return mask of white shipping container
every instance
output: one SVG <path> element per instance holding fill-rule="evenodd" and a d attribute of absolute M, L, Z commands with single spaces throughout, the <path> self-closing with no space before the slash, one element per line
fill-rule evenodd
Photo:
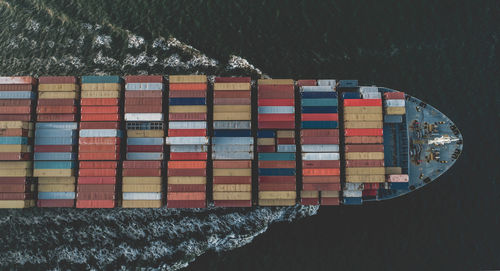
<path fill-rule="evenodd" d="M 253 152 L 213 152 L 212 154 L 212 158 L 216 160 L 252 160 L 253 158 Z"/>
<path fill-rule="evenodd" d="M 344 190 L 358 190 L 362 191 L 364 188 L 364 184 L 362 183 L 350 183 L 346 182 L 344 186 Z"/>
<path fill-rule="evenodd" d="M 171 145 L 170 148 L 170 152 L 207 152 L 208 150 L 208 146 L 206 145 Z"/>
<path fill-rule="evenodd" d="M 304 144 L 306 145 L 301 145 L 302 149 L 302 152 L 339 152 L 339 145 L 335 144 L 320 144 L 316 145 L 310 144 Z"/>
<path fill-rule="evenodd" d="M 377 93 L 378 91 L 378 87 L 374 86 L 360 86 L 359 88 L 359 92 L 363 94 L 366 93 Z"/>
<path fill-rule="evenodd" d="M 226 145 L 230 144 L 237 145 L 249 145 L 254 144 L 254 138 L 252 137 L 213 137 L 212 140 L 212 144 L 217 144 Z"/>
<path fill-rule="evenodd" d="M 164 85 L 161 83 L 127 83 L 125 86 L 125 90 L 131 91 L 140 90 L 162 90 L 164 89 Z"/>
<path fill-rule="evenodd" d="M 339 160 L 340 158 L 340 157 L 339 153 L 302 153 L 302 159 L 306 161 L 321 160 Z"/>
<path fill-rule="evenodd" d="M 334 86 L 305 86 L 301 87 L 301 92 L 333 92 L 335 91 Z"/>
<path fill-rule="evenodd" d="M 296 145 L 287 145 L 279 144 L 281 145 L 277 145 L 277 152 L 296 152 Z"/>
<path fill-rule="evenodd" d="M 222 145 L 218 144 L 213 144 L 212 146 L 212 150 L 215 152 L 249 152 L 253 151 L 253 145 L 231 145 L 227 144 Z"/>
<path fill-rule="evenodd" d="M 123 195 L 123 200 L 161 200 L 161 193 L 147 192 L 124 192 Z"/>
<path fill-rule="evenodd" d="M 161 113 L 125 113 L 125 120 L 128 121 L 163 121 L 163 114 Z"/>
<path fill-rule="evenodd" d="M 170 122 L 169 123 L 169 129 L 205 129 L 207 128 L 207 124 L 206 121 L 172 121 Z"/>
<path fill-rule="evenodd" d="M 85 129 L 79 131 L 79 136 L 82 137 L 121 137 L 122 133 L 121 134 L 121 130 L 113 129 Z"/>
<path fill-rule="evenodd" d="M 356 190 L 344 190 L 343 192 L 343 196 L 346 197 L 362 197 L 362 191 Z"/>
<path fill-rule="evenodd" d="M 290 114 L 295 112 L 295 107 L 291 106 L 259 106 L 258 109 L 258 113 L 261 114 Z"/>
<path fill-rule="evenodd" d="M 317 84 L 320 86 L 336 86 L 336 80 L 334 79 L 319 79 L 321 80 L 317 80 Z"/>
<path fill-rule="evenodd" d="M 368 93 L 363 93 L 361 94 L 363 99 L 381 99 L 381 93 L 377 92 L 366 92 Z"/>
<path fill-rule="evenodd" d="M 214 121 L 213 124 L 213 128 L 216 129 L 251 129 L 251 121 Z"/>
<path fill-rule="evenodd" d="M 395 99 L 393 100 L 385 100 L 385 103 L 387 107 L 405 107 L 405 100 L 403 99 Z"/>
<path fill-rule="evenodd" d="M 168 145 L 204 145 L 208 144 L 209 140 L 208 137 L 166 137 L 165 142 Z"/>

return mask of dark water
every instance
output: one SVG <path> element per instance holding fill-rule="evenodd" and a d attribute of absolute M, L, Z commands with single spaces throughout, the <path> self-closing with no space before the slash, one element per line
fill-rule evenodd
<path fill-rule="evenodd" d="M 0 213 L 0 265 L 4 268 L 72 269 L 81 268 L 113 269 L 142 267 L 174 270 L 192 260 L 188 270 L 362 270 L 370 269 L 395 270 L 471 270 L 500 268 L 499 120 L 500 90 L 499 74 L 500 1 L 376 1 L 368 3 L 345 1 L 173 1 L 122 1 L 103 4 L 99 1 L 3 1 L 0 6 L 0 74 L 106 74 L 167 73 L 249 74 L 255 76 L 262 72 L 272 77 L 315 78 L 355 78 L 366 84 L 375 84 L 405 91 L 433 105 L 452 119 L 464 135 L 464 152 L 453 168 L 433 184 L 399 199 L 359 207 L 321 208 L 315 216 L 315 210 L 293 208 L 238 210 L 213 210 L 198 212 L 140 211 L 116 210 L 111 212 L 39 211 Z"/>

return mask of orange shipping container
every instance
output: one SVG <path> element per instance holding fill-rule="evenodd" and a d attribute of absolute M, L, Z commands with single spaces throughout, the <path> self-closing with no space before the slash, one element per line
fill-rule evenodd
<path fill-rule="evenodd" d="M 168 168 L 175 169 L 200 169 L 198 168 L 205 169 L 206 167 L 206 161 L 169 161 L 168 164 Z"/>
<path fill-rule="evenodd" d="M 325 168 L 321 169 L 303 169 L 303 175 L 306 176 L 335 176 L 340 175 L 340 169 L 336 168 L 326 169 L 328 168 Z"/>
<path fill-rule="evenodd" d="M 239 168 L 251 168 L 251 161 L 247 160 L 249 161 L 214 161 L 213 164 L 213 168 L 230 168 L 234 169 Z"/>
<path fill-rule="evenodd" d="M 171 193 L 167 193 L 167 200 L 205 200 L 206 198 L 206 193 L 204 192 L 169 192 Z"/>

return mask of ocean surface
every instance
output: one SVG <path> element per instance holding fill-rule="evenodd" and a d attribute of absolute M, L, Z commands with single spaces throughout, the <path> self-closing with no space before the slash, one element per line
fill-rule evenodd
<path fill-rule="evenodd" d="M 455 122 L 464 136 L 464 151 L 456 164 L 436 182 L 398 199 L 360 206 L 259 208 L 239 209 L 210 208 L 206 210 L 69 210 L 41 209 L 0 211 L 0 269 L 51 270 L 259 270 L 473 270 L 500 269 L 500 154 L 500 63 L 499 58 L 500 20 L 500 1 L 369 1 L 220 1 L 158 1 L 126 0 L 120 1 L 77 0 L 0 0 L 0 75 L 178 74 L 197 73 L 213 75 L 249 75 L 253 77 L 359 79 L 361 84 L 385 86 L 406 92 L 433 105 Z"/>

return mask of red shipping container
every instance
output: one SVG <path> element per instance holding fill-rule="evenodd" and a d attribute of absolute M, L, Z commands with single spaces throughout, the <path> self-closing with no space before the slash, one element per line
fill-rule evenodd
<path fill-rule="evenodd" d="M 157 168 L 124 168 L 122 174 L 122 176 L 127 177 L 161 177 L 162 175 L 162 170 L 161 168 L 155 169 Z"/>
<path fill-rule="evenodd" d="M 258 114 L 259 128 L 261 122 L 276 122 L 280 121 L 287 122 L 294 122 L 295 120 L 295 114 Z"/>
<path fill-rule="evenodd" d="M 168 200 L 167 203 L 167 208 L 206 208 L 206 200 Z"/>
<path fill-rule="evenodd" d="M 0 152 L 0 160 L 10 161 L 14 161 L 23 160 L 23 161 L 27 160 L 31 160 L 31 153 L 20 153 L 4 152 Z"/>
<path fill-rule="evenodd" d="M 87 129 L 120 129 L 120 127 L 119 122 L 80 122 L 80 130 Z"/>
<path fill-rule="evenodd" d="M 41 84 L 77 84 L 77 78 L 73 76 L 42 76 L 38 78 L 38 83 Z"/>
<path fill-rule="evenodd" d="M 73 114 L 77 112 L 76 106 L 42 106 L 38 105 L 36 110 L 38 114 Z"/>
<path fill-rule="evenodd" d="M 31 106 L 4 106 L 0 107 L 0 114 L 30 114 L 31 112 Z"/>
<path fill-rule="evenodd" d="M 383 137 L 381 136 L 348 136 L 350 137 L 345 137 L 345 144 L 382 144 L 383 142 Z"/>
<path fill-rule="evenodd" d="M 252 201 L 250 200 L 214 200 L 213 202 L 215 207 L 251 207 L 252 205 Z"/>
<path fill-rule="evenodd" d="M 206 168 L 198 169 L 173 169 L 169 168 L 167 171 L 167 176 L 206 176 Z"/>
<path fill-rule="evenodd" d="M 240 168 L 247 168 L 247 169 L 252 167 L 252 161 L 248 160 L 239 160 L 225 161 L 221 161 L 215 160 L 217 161 L 213 161 L 213 168 L 217 168 L 215 169 L 222 168 L 229 168 L 233 169 Z"/>
<path fill-rule="evenodd" d="M 339 138 L 337 137 L 301 137 L 301 144 L 339 144 Z"/>
<path fill-rule="evenodd" d="M 117 106 L 82 106 L 81 109 L 81 113 L 84 114 L 102 114 L 100 113 L 107 114 L 115 114 L 119 113 L 119 107 Z"/>
<path fill-rule="evenodd" d="M 302 119 L 302 121 L 338 121 L 338 114 L 336 113 L 320 114 L 322 113 L 307 113 L 301 115 Z"/>
<path fill-rule="evenodd" d="M 78 177 L 78 185 L 85 184 L 94 184 L 98 185 L 105 184 L 116 184 L 116 177 Z"/>
<path fill-rule="evenodd" d="M 312 79 L 301 79 L 303 80 L 298 80 L 297 83 L 298 86 L 315 86 L 317 85 L 317 81 Z"/>
<path fill-rule="evenodd" d="M 120 154 L 118 153 L 113 152 L 109 153 L 81 153 L 81 151 L 78 155 L 78 160 L 94 160 L 92 161 L 101 160 L 119 160 L 120 158 Z"/>
<path fill-rule="evenodd" d="M 81 105 L 84 106 L 114 106 L 119 105 L 119 99 L 117 98 L 82 98 L 80 102 Z"/>
<path fill-rule="evenodd" d="M 137 168 L 135 169 L 142 168 L 157 169 L 162 168 L 162 161 L 135 161 L 129 160 L 127 161 L 123 161 L 123 169 L 128 168 L 130 169 Z"/>
<path fill-rule="evenodd" d="M 258 99 L 277 99 L 290 98 L 294 99 L 294 92 L 293 88 L 290 90 L 284 90 L 264 91 L 260 91 L 259 89 L 258 95 Z"/>
<path fill-rule="evenodd" d="M 364 183 L 364 189 L 371 190 L 378 190 L 379 188 L 379 183 Z"/>
<path fill-rule="evenodd" d="M 34 85 L 38 82 L 37 81 L 34 77 L 28 76 L 14 76 L 6 77 L 8 76 L 4 77 L 0 77 L 0 84 L 29 84 Z"/>
<path fill-rule="evenodd" d="M 242 98 L 251 99 L 251 92 L 249 91 L 222 91 L 218 90 L 220 91 L 214 91 L 214 99 L 227 98 Z"/>
<path fill-rule="evenodd" d="M 384 94 L 384 98 L 387 100 L 398 99 L 405 99 L 405 93 L 403 92 L 385 92 Z"/>
<path fill-rule="evenodd" d="M 296 166 L 296 161 L 259 161 L 258 163 L 258 167 L 261 168 L 295 168 Z"/>
<path fill-rule="evenodd" d="M 0 200 L 29 200 L 34 198 L 33 194 L 31 193 L 0 193 Z"/>
<path fill-rule="evenodd" d="M 85 192 L 96 192 L 100 193 L 107 192 L 112 195 L 114 196 L 116 186 L 113 184 L 78 184 L 77 186 L 77 190 L 78 194 Z"/>
<path fill-rule="evenodd" d="M 4 136 L 8 137 L 12 136 L 17 137 L 28 137 L 29 133 L 29 130 L 25 129 L 0 129 L 0 136 Z"/>
<path fill-rule="evenodd" d="M 296 183 L 296 177 L 294 176 L 259 176 L 258 179 L 259 184 L 274 183 Z"/>
<path fill-rule="evenodd" d="M 207 164 L 206 161 L 169 161 L 168 164 L 168 168 L 173 169 L 206 169 Z"/>
<path fill-rule="evenodd" d="M 277 138 L 277 143 L 278 145 L 283 144 L 295 144 L 295 138 Z"/>
<path fill-rule="evenodd" d="M 30 192 L 31 188 L 31 185 L 23 183 L 21 184 L 8 184 L 0 183 L 0 193 L 19 193 Z"/>
<path fill-rule="evenodd" d="M 33 91 L 33 86 L 29 84 L 0 84 L 0 91 Z"/>
<path fill-rule="evenodd" d="M 170 159 L 173 160 L 206 160 L 207 158 L 207 154 L 206 152 L 192 153 L 183 153 L 180 152 L 176 153 L 170 153 Z"/>
<path fill-rule="evenodd" d="M 173 121 L 192 120 L 207 120 L 207 114 L 205 113 L 169 113 L 169 120 Z"/>
<path fill-rule="evenodd" d="M 204 192 L 168 192 L 167 195 L 167 203 L 168 201 L 183 200 L 201 200 L 205 201 L 206 197 L 206 193 Z"/>
<path fill-rule="evenodd" d="M 125 91 L 125 98 L 160 98 L 160 100 L 163 96 L 163 91 L 145 90 L 141 91 Z"/>
<path fill-rule="evenodd" d="M 24 184 L 28 182 L 31 180 L 26 177 L 0 177 L 0 183 L 5 184 Z"/>
<path fill-rule="evenodd" d="M 213 179 L 213 184 L 251 184 L 252 182 L 252 177 L 250 176 L 214 176 Z"/>
<path fill-rule="evenodd" d="M 79 144 L 104 144 L 119 145 L 121 140 L 119 137 L 87 137 L 85 138 L 79 138 Z"/>
<path fill-rule="evenodd" d="M 259 191 L 295 191 L 296 189 L 296 184 L 294 183 L 262 183 L 260 184 L 259 185 Z"/>
<path fill-rule="evenodd" d="M 341 186 L 340 183 L 303 183 L 302 188 L 306 191 L 339 191 L 341 190 Z"/>
<path fill-rule="evenodd" d="M 106 144 L 104 145 L 80 145 L 79 148 L 79 152 L 82 153 L 104 153 L 119 152 L 119 145 L 114 145 Z"/>
<path fill-rule="evenodd" d="M 323 198 L 322 196 L 321 201 L 321 205 L 334 206 L 340 205 L 340 203 L 339 198 L 335 197 L 336 198 Z"/>
<path fill-rule="evenodd" d="M 206 129 L 168 129 L 168 136 L 171 137 L 176 137 L 195 136 L 206 136 L 207 132 L 206 133 Z"/>
<path fill-rule="evenodd" d="M 286 121 L 269 121 L 263 122 L 259 121 L 258 124 L 258 128 L 261 129 L 294 129 L 295 127 L 295 121 L 290 121 L 292 122 Z"/>
<path fill-rule="evenodd" d="M 382 106 L 382 100 L 380 99 L 344 99 L 344 106 Z"/>
<path fill-rule="evenodd" d="M 28 99 L 3 99 L 1 100 L 0 101 L 0 106 L 31 106 L 32 104 L 32 100 Z"/>
<path fill-rule="evenodd" d="M 338 160 L 316 160 L 314 161 L 302 161 L 302 167 L 305 168 L 340 168 L 340 161 Z"/>
<path fill-rule="evenodd" d="M 125 82 L 128 83 L 164 83 L 164 79 L 163 75 L 131 75 L 129 76 L 125 76 Z"/>
<path fill-rule="evenodd" d="M 251 103 L 251 99 L 249 98 L 216 98 L 213 100 L 213 104 L 218 105 L 250 105 Z"/>
<path fill-rule="evenodd" d="M 127 148 L 127 152 L 163 152 L 164 150 L 164 145 L 128 145 Z"/>
<path fill-rule="evenodd" d="M 80 161 L 79 164 L 79 168 L 82 169 L 116 169 L 118 165 L 118 162 L 114 161 L 101 161 L 97 162 L 91 161 Z"/>
<path fill-rule="evenodd" d="M 340 169 L 338 168 L 326 169 L 328 168 L 321 168 L 307 169 L 307 168 L 302 170 L 303 176 L 336 176 L 340 175 Z"/>
<path fill-rule="evenodd" d="M 38 99 L 37 105 L 40 106 L 75 106 L 76 104 L 76 100 L 74 99 Z"/>
<path fill-rule="evenodd" d="M 76 147 L 75 145 L 35 145 L 34 148 L 34 152 L 75 152 L 73 151 L 77 148 Z"/>
<path fill-rule="evenodd" d="M 384 165 L 384 160 L 347 160 L 346 163 L 346 167 L 383 167 Z"/>
<path fill-rule="evenodd" d="M 76 114 L 44 114 L 42 115 L 37 115 L 37 121 L 42 122 L 72 122 L 76 121 Z"/>
<path fill-rule="evenodd" d="M 261 152 L 262 153 L 266 152 L 268 153 L 272 152 L 276 152 L 275 146 L 273 145 L 258 145 L 257 148 L 257 152 Z"/>
<path fill-rule="evenodd" d="M 174 90 L 170 90 L 169 93 L 169 97 L 172 98 L 206 98 L 206 91 L 190 91 Z"/>
<path fill-rule="evenodd" d="M 365 197 L 374 197 L 378 195 L 378 190 L 363 190 L 362 192 L 362 196 Z"/>
<path fill-rule="evenodd" d="M 408 182 L 409 180 L 408 175 L 406 174 L 391 174 L 386 176 L 386 181 L 389 182 Z"/>
<path fill-rule="evenodd" d="M 71 199 L 39 199 L 37 203 L 37 206 L 40 207 L 66 207 L 73 208 L 75 204 L 75 200 Z"/>
<path fill-rule="evenodd" d="M 130 98 L 125 100 L 125 106 L 142 105 L 162 105 L 162 99 L 152 98 Z"/>
<path fill-rule="evenodd" d="M 383 129 L 345 129 L 344 132 L 345 136 L 382 136 L 383 134 Z"/>
<path fill-rule="evenodd" d="M 339 129 L 304 129 L 300 131 L 300 135 L 303 137 L 338 137 L 339 135 Z"/>
<path fill-rule="evenodd" d="M 162 113 L 162 105 L 126 105 L 124 111 L 125 109 L 125 113 Z"/>
<path fill-rule="evenodd" d="M 215 77 L 215 83 L 229 83 L 234 82 L 249 83 L 251 82 L 251 78 L 249 77 Z"/>
<path fill-rule="evenodd" d="M 81 121 L 117 121 L 121 120 L 121 114 L 81 114 Z"/>
<path fill-rule="evenodd" d="M 31 115 L 21 115 L 23 114 L 18 115 L 14 115 L 10 114 L 11 115 L 0 115 L 0 121 L 31 121 Z"/>
<path fill-rule="evenodd" d="M 348 152 L 383 152 L 384 150 L 384 145 L 382 144 L 366 144 L 352 145 L 348 144 L 350 145 L 345 145 L 345 151 Z"/>
<path fill-rule="evenodd" d="M 301 205 L 319 205 L 319 199 L 317 198 L 301 198 Z"/>
<path fill-rule="evenodd" d="M 79 176 L 84 177 L 116 177 L 117 175 L 117 170 L 115 169 L 79 169 Z"/>
<path fill-rule="evenodd" d="M 289 84 L 273 85 L 272 84 L 264 85 L 260 84 L 262 85 L 258 85 L 258 90 L 259 94 L 262 92 L 267 92 L 282 91 L 286 90 L 290 91 L 294 91 L 294 86 L 293 84 Z"/>
<path fill-rule="evenodd" d="M 167 187 L 167 191 L 172 192 L 205 192 L 206 190 L 206 185 L 204 184 L 169 184 Z"/>
<path fill-rule="evenodd" d="M 305 176 L 302 178 L 302 182 L 305 183 L 340 183 L 340 176 Z"/>
<path fill-rule="evenodd" d="M 115 208 L 116 206 L 116 201 L 114 200 L 86 200 L 78 199 L 76 203 L 76 208 Z"/>
<path fill-rule="evenodd" d="M 295 104 L 295 100 L 293 99 L 258 99 L 258 106 L 294 106 Z"/>
<path fill-rule="evenodd" d="M 206 91 L 207 89 L 207 84 L 205 83 L 171 83 L 169 86 L 169 90 L 189 91 Z"/>

